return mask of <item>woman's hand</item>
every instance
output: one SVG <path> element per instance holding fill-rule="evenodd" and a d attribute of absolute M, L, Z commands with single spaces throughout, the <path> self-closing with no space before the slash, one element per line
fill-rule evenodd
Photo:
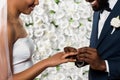
<path fill-rule="evenodd" d="M 60 52 L 56 54 L 46 59 L 46 60 L 48 67 L 53 67 L 63 63 L 70 62 L 75 62 L 77 60 L 75 59 L 69 59 L 65 57 L 67 57 L 77 55 L 77 53 L 71 52 L 68 54 L 67 54 L 64 52 Z"/>

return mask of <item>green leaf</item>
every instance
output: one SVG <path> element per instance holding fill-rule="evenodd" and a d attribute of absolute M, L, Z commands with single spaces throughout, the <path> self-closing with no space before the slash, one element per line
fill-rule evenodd
<path fill-rule="evenodd" d="M 59 71 L 60 70 L 60 66 L 58 66 L 60 65 L 56 66 L 56 70 Z"/>
<path fill-rule="evenodd" d="M 48 73 L 47 73 L 42 76 L 44 77 L 48 76 Z"/>
<path fill-rule="evenodd" d="M 25 23 L 25 26 L 28 27 L 30 25 L 27 23 Z"/>
<path fill-rule="evenodd" d="M 25 26 L 28 27 L 31 25 L 33 26 L 33 23 L 25 23 Z"/>
<path fill-rule="evenodd" d="M 75 2 L 76 4 L 80 4 L 82 2 Z"/>
<path fill-rule="evenodd" d="M 84 74 L 82 75 L 84 75 L 89 72 L 87 71 L 86 71 L 82 73 Z"/>
<path fill-rule="evenodd" d="M 83 24 L 81 23 L 79 24 L 80 28 Z"/>
<path fill-rule="evenodd" d="M 88 18 L 88 21 L 91 22 L 92 21 L 91 18 Z"/>
<path fill-rule="evenodd" d="M 72 80 L 72 77 L 71 76 L 67 76 L 70 77 L 68 78 Z"/>
<path fill-rule="evenodd" d="M 73 18 L 70 18 L 69 21 L 70 23 L 74 22 Z"/>
<path fill-rule="evenodd" d="M 54 10 L 50 10 L 49 14 L 50 13 L 51 14 L 55 14 L 56 12 Z"/>
<path fill-rule="evenodd" d="M 56 4 L 59 4 L 60 0 L 54 0 Z"/>
<path fill-rule="evenodd" d="M 55 49 L 56 51 L 60 51 L 60 49 Z"/>
<path fill-rule="evenodd" d="M 39 49 L 37 45 L 36 48 L 37 52 Z"/>
<path fill-rule="evenodd" d="M 75 0 L 73 1 L 77 4 L 80 4 L 81 3 L 80 0 Z"/>
<path fill-rule="evenodd" d="M 35 78 L 34 80 L 41 80 L 39 78 Z"/>
<path fill-rule="evenodd" d="M 53 24 L 57 29 L 58 25 L 56 25 L 55 21 L 52 21 L 51 24 Z"/>
<path fill-rule="evenodd" d="M 33 23 L 29 23 L 29 25 L 33 25 Z"/>
<path fill-rule="evenodd" d="M 115 17 L 118 19 L 120 19 L 120 16 Z"/>

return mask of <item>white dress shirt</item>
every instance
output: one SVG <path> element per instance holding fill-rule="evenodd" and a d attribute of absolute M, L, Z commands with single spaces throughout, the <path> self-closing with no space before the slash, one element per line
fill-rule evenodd
<path fill-rule="evenodd" d="M 104 9 L 103 13 L 100 14 L 100 18 L 98 26 L 98 38 L 99 38 L 103 27 L 105 22 L 108 17 L 110 13 L 111 12 L 109 12 L 105 10 Z M 109 6 L 112 10 L 113 9 L 118 0 L 109 0 Z M 106 66 L 106 72 L 110 73 L 109 72 L 109 67 L 108 62 L 109 61 L 105 60 Z M 109 74 L 108 73 L 108 75 L 109 75 Z"/>

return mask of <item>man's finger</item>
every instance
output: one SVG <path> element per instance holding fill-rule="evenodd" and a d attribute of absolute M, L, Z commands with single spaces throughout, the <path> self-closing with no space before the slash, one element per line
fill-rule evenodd
<path fill-rule="evenodd" d="M 89 51 L 94 52 L 98 51 L 94 48 L 86 47 L 82 47 L 84 48 L 79 48 L 78 51 L 80 53 L 84 52 L 82 53 Z"/>

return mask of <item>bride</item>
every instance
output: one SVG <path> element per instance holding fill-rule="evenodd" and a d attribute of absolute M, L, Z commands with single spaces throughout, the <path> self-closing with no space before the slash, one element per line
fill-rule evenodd
<path fill-rule="evenodd" d="M 60 52 L 52 56 L 37 63 L 33 65 L 32 61 L 31 60 L 31 56 L 33 52 L 33 48 L 34 49 L 32 40 L 28 37 L 27 38 L 27 34 L 22 24 L 22 22 L 19 17 L 21 13 L 28 14 L 30 14 L 32 10 L 33 10 L 35 6 L 39 4 L 39 1 L 37 0 L 7 0 L 7 27 L 8 39 L 9 51 L 10 61 L 10 65 L 12 72 L 13 80 L 32 80 L 48 67 L 53 67 L 60 64 L 68 62 L 75 62 L 75 59 L 69 59 L 65 57 L 76 55 L 76 53 L 72 53 L 66 54 L 64 52 Z"/>

